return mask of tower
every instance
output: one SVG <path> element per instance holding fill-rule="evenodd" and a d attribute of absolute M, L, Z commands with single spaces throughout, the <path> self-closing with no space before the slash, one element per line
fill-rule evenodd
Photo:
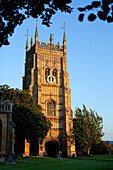
<path fill-rule="evenodd" d="M 64 31 L 63 42 L 63 46 L 60 46 L 59 43 L 55 46 L 52 42 L 52 34 L 50 34 L 50 41 L 47 45 L 45 42 L 41 42 L 41 44 L 38 40 L 38 31 L 36 26 L 35 38 L 35 42 L 33 46 L 33 41 L 31 38 L 31 46 L 29 50 L 28 44 L 28 40 L 27 38 L 26 47 L 26 54 L 25 71 L 25 75 L 23 78 L 23 89 L 29 89 L 32 96 L 37 104 L 41 105 L 43 109 L 43 113 L 44 113 L 48 120 L 50 120 L 53 126 L 51 128 L 43 142 L 39 147 L 39 156 L 43 156 L 46 152 L 48 156 L 56 156 L 59 151 L 61 151 L 64 157 L 65 156 L 71 157 L 74 153 L 75 155 L 75 143 L 73 131 L 73 120 L 71 106 L 71 91 L 69 87 L 69 74 L 67 71 L 66 45 L 66 36 Z"/>

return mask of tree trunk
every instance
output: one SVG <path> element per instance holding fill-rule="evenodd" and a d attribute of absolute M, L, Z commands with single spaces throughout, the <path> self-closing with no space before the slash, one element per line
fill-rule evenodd
<path fill-rule="evenodd" d="M 87 151 L 88 157 L 90 154 L 90 146 L 89 148 L 88 146 Z"/>

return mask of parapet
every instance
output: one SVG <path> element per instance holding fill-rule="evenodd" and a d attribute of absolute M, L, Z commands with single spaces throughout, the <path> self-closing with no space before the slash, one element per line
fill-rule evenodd
<path fill-rule="evenodd" d="M 13 102 L 11 101 L 8 100 L 4 101 L 0 101 L 0 112 L 4 112 L 11 113 L 12 111 Z"/>
<path fill-rule="evenodd" d="M 47 43 L 47 44 L 44 42 L 40 42 L 42 43 L 38 42 L 37 44 L 38 48 L 50 49 L 50 43 Z M 59 51 L 63 51 L 63 46 L 61 46 L 58 44 L 56 45 L 52 44 L 51 47 L 52 45 L 52 50 Z"/>

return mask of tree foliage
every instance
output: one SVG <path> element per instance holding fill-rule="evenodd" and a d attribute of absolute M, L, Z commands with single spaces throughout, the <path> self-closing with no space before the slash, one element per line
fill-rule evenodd
<path fill-rule="evenodd" d="M 75 111 L 74 125 L 74 129 L 75 141 L 77 145 L 77 149 L 80 151 L 87 151 L 88 156 L 89 154 L 89 152 L 92 144 L 96 144 L 100 143 L 101 139 L 102 136 L 104 135 L 102 131 L 103 125 L 102 127 L 103 120 L 101 116 L 98 116 L 97 112 L 94 111 L 90 109 L 90 111 L 87 110 L 85 106 L 86 105 L 83 105 L 83 109 L 81 110 L 80 108 L 76 108 Z"/>
<path fill-rule="evenodd" d="M 87 12 L 89 12 L 88 19 L 88 20 L 92 22 L 93 21 L 97 18 L 101 19 L 99 20 L 107 21 L 109 23 L 113 22 L 113 0 L 100 0 L 96 1 L 92 1 L 92 3 L 88 5 L 87 5 L 84 7 L 79 7 L 78 10 L 82 13 L 79 16 L 79 21 L 82 22 L 86 13 Z"/>
<path fill-rule="evenodd" d="M 22 137 L 27 139 L 27 141 L 35 145 L 36 144 L 42 143 L 42 142 L 44 138 L 47 134 L 48 130 L 51 128 L 51 124 L 44 115 L 41 110 L 42 109 L 41 106 L 37 105 L 35 105 L 33 98 L 29 93 L 28 91 L 22 91 L 18 89 L 13 89 L 6 85 L 2 85 L 4 86 L 0 86 L 0 100 L 9 100 L 14 102 L 13 111 L 13 116 L 12 114 L 13 121 L 16 125 L 15 130 L 17 138 L 19 138 L 21 139 Z"/>
<path fill-rule="evenodd" d="M 5 45 L 9 45 L 8 36 L 10 35 L 11 37 L 14 32 L 14 28 L 15 29 L 17 25 L 21 25 L 23 21 L 27 18 L 31 17 L 35 18 L 40 17 L 42 20 L 42 24 L 44 24 L 48 26 L 50 26 L 51 22 L 50 21 L 52 16 L 59 10 L 62 12 L 72 13 L 72 9 L 69 5 L 71 2 L 71 0 L 67 0 L 63 1 L 59 0 L 3 0 L 1 1 L 0 2 L 0 46 Z"/>
<path fill-rule="evenodd" d="M 104 141 L 99 142 L 101 143 L 96 144 L 92 144 L 90 151 L 91 149 L 91 154 L 94 155 L 107 154 L 108 152 L 107 151 L 107 147 Z"/>

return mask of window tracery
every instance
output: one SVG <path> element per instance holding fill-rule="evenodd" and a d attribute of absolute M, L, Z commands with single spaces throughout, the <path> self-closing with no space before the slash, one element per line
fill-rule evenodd
<path fill-rule="evenodd" d="M 53 101 L 49 101 L 47 104 L 47 116 L 55 116 L 55 102 Z"/>

